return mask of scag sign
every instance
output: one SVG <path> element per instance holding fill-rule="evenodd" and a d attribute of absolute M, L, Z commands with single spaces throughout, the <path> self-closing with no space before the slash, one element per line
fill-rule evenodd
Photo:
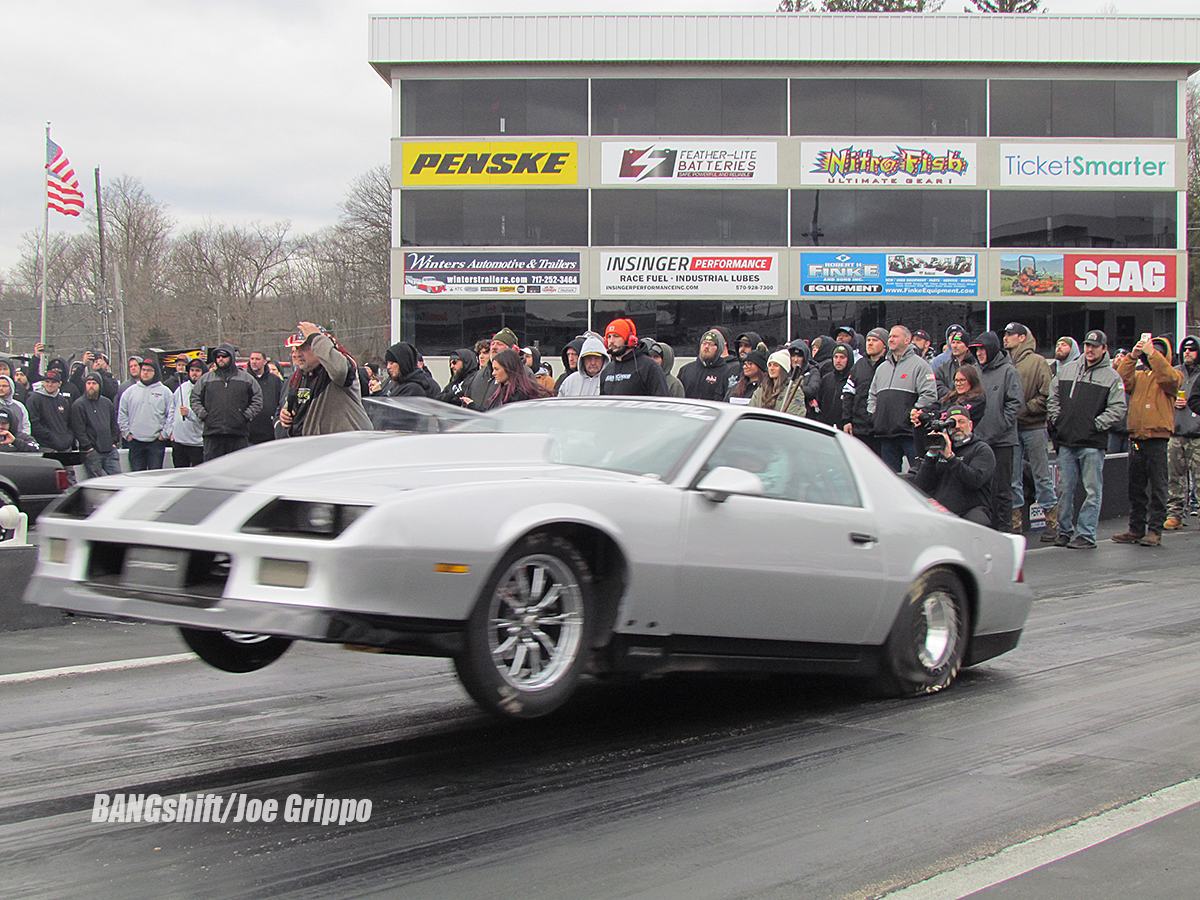
<path fill-rule="evenodd" d="M 1109 256 L 1097 254 L 1064 254 L 1066 280 L 1063 296 L 1089 297 L 1176 298 L 1176 258 L 1172 255 L 1153 255 Z"/>
<path fill-rule="evenodd" d="M 492 184 L 523 185 L 558 184 L 578 184 L 578 144 L 574 142 L 506 142 L 502 143 L 404 143 L 403 148 L 403 185 L 454 186 Z"/>

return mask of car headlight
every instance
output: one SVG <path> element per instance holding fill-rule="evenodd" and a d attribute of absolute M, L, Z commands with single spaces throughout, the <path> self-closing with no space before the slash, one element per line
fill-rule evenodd
<path fill-rule="evenodd" d="M 242 528 L 242 532 L 274 534 L 325 539 L 334 539 L 368 510 L 368 506 L 292 500 L 279 498 L 270 502 L 251 517 Z"/>
<path fill-rule="evenodd" d="M 113 495 L 119 491 L 114 488 L 103 488 L 80 484 L 70 489 L 52 502 L 43 512 L 42 516 L 70 518 L 75 519 L 86 519 Z"/>

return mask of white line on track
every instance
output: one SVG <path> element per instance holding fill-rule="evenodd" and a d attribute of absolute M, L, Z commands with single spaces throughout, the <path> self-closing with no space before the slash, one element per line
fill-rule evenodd
<path fill-rule="evenodd" d="M 1200 802 L 1200 779 L 1194 779 L 1161 790 L 1125 805 L 1004 849 L 989 857 L 967 864 L 882 896 L 888 900 L 957 900 L 1064 858 Z"/>
<path fill-rule="evenodd" d="M 0 683 L 22 683 L 66 676 L 98 673 L 131 669 L 174 663 L 198 659 L 193 653 L 181 653 L 155 657 L 120 660 L 100 663 L 69 666 L 28 672 L 0 675 Z"/>

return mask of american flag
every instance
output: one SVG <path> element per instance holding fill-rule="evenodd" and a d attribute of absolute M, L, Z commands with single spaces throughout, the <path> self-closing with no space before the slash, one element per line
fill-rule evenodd
<path fill-rule="evenodd" d="M 79 216 L 83 208 L 83 195 L 79 188 L 79 184 L 70 162 L 59 146 L 47 137 L 47 204 L 49 208 L 69 216 Z"/>

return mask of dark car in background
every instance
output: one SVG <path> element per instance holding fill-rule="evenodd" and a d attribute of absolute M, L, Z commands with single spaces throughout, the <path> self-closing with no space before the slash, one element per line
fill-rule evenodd
<path fill-rule="evenodd" d="M 68 486 L 67 472 L 58 460 L 47 458 L 38 453 L 0 452 L 0 506 L 14 504 L 33 521 L 49 503 L 60 495 Z"/>

